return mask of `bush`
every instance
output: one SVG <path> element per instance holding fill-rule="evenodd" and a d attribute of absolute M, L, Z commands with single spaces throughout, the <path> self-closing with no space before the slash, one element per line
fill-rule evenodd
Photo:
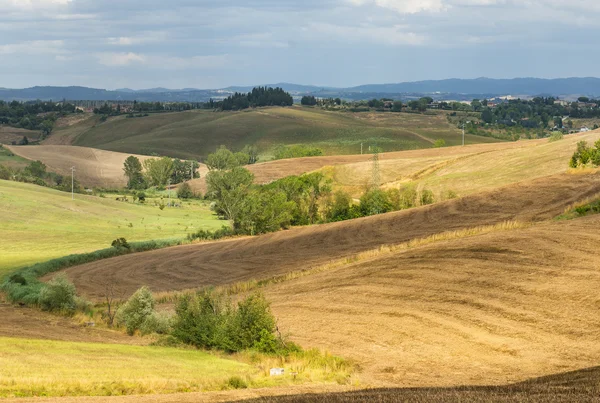
<path fill-rule="evenodd" d="M 206 291 L 193 296 L 184 296 L 178 301 L 176 309 L 176 318 L 173 327 L 172 335 L 183 343 L 190 344 L 200 348 L 215 349 L 231 352 L 237 352 L 250 349 L 269 354 L 282 354 L 299 348 L 292 344 L 288 345 L 281 339 L 275 336 L 275 319 L 265 298 L 260 294 L 253 294 L 241 301 L 235 306 L 222 295 Z"/>
<path fill-rule="evenodd" d="M 420 199 L 420 204 L 423 206 L 433 204 L 435 200 L 434 195 L 432 191 L 427 189 L 425 189 L 421 192 Z"/>
<path fill-rule="evenodd" d="M 234 231 L 228 226 L 224 226 L 220 229 L 215 231 L 204 230 L 200 230 L 195 233 L 188 234 L 187 239 L 191 241 L 196 240 L 215 240 L 220 239 L 226 237 L 235 235 Z"/>
<path fill-rule="evenodd" d="M 128 335 L 133 335 L 137 329 L 140 331 L 146 320 L 150 321 L 147 325 L 146 330 L 151 328 L 150 318 L 154 313 L 155 301 L 149 289 L 144 286 L 135 292 L 123 306 L 119 311 L 116 318 L 118 324 L 126 327 Z"/>
<path fill-rule="evenodd" d="M 227 384 L 226 384 L 228 388 L 235 389 L 244 389 L 248 388 L 248 385 L 241 377 L 237 376 L 233 376 L 228 379 Z"/>
<path fill-rule="evenodd" d="M 139 328 L 141 334 L 145 335 L 154 333 L 164 335 L 168 334 L 171 328 L 172 318 L 168 313 L 164 312 L 156 312 L 154 311 L 144 319 L 142 323 Z"/>
<path fill-rule="evenodd" d="M 446 146 L 446 143 L 444 139 L 436 139 L 434 143 L 434 148 L 441 148 Z"/>
<path fill-rule="evenodd" d="M 112 247 L 118 250 L 122 250 L 124 249 L 129 250 L 132 248 L 131 247 L 125 238 L 117 238 L 119 239 L 115 239 L 111 244 Z"/>
<path fill-rule="evenodd" d="M 9 277 L 9 282 L 14 284 L 18 284 L 23 286 L 27 285 L 27 281 L 24 276 L 19 273 L 15 273 Z"/>
<path fill-rule="evenodd" d="M 189 199 L 194 197 L 194 194 L 192 190 L 190 185 L 186 182 L 182 183 L 177 190 L 177 197 L 180 199 Z"/>
<path fill-rule="evenodd" d="M 39 304 L 42 309 L 46 311 L 59 312 L 67 314 L 73 314 L 77 308 L 76 291 L 74 284 L 70 282 L 64 274 L 60 274 L 46 284 L 41 290 L 39 294 Z"/>

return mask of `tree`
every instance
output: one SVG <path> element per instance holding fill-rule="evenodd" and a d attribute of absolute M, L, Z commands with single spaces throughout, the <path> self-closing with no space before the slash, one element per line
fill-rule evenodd
<path fill-rule="evenodd" d="M 201 177 L 197 171 L 199 167 L 199 163 L 196 161 L 189 161 L 174 159 L 173 162 L 173 173 L 171 177 L 171 184 L 181 183 L 190 180 L 192 177 L 192 173 L 194 178 Z"/>
<path fill-rule="evenodd" d="M 400 112 L 402 111 L 403 103 L 400 101 L 394 101 L 392 109 L 392 111 L 396 112 Z"/>
<path fill-rule="evenodd" d="M 346 220 L 352 218 L 350 212 L 351 211 L 352 199 L 349 194 L 342 191 L 337 191 L 333 196 L 333 201 L 328 211 L 327 216 L 328 221 L 341 221 Z"/>
<path fill-rule="evenodd" d="M 53 122 L 49 120 L 46 120 L 41 123 L 40 128 L 42 132 L 42 134 L 44 138 L 50 135 L 53 129 Z"/>
<path fill-rule="evenodd" d="M 194 194 L 191 187 L 188 182 L 183 182 L 179 187 L 177 191 L 177 197 L 180 199 L 188 199 L 194 197 Z"/>
<path fill-rule="evenodd" d="M 292 215 L 295 205 L 293 201 L 288 201 L 286 195 L 283 191 L 274 189 L 261 189 L 250 192 L 246 197 L 242 211 L 239 217 L 234 225 L 240 232 L 253 235 L 258 234 L 272 232 L 288 227 L 291 223 Z"/>
<path fill-rule="evenodd" d="M 155 186 L 165 186 L 172 176 L 174 167 L 173 160 L 168 157 L 163 157 L 159 159 L 151 159 L 145 160 L 143 164 L 146 171 L 147 180 L 150 185 Z"/>
<path fill-rule="evenodd" d="M 301 100 L 301 105 L 306 106 L 313 106 L 317 105 L 317 99 L 313 96 L 303 96 Z"/>
<path fill-rule="evenodd" d="M 215 153 L 209 154 L 205 162 L 209 170 L 228 170 L 241 165 L 240 160 L 238 157 L 224 146 L 221 146 Z M 248 155 L 248 160 L 250 158 Z"/>
<path fill-rule="evenodd" d="M 478 99 L 474 99 L 471 103 L 471 105 L 473 109 L 473 111 L 479 112 L 481 110 L 483 106 L 480 100 Z"/>
<path fill-rule="evenodd" d="M 558 116 L 553 119 L 555 125 L 558 129 L 562 129 L 563 127 L 563 121 L 562 117 Z"/>
<path fill-rule="evenodd" d="M 137 157 L 133 156 L 129 156 L 125 161 L 123 170 L 128 180 L 127 185 L 127 189 L 144 189 L 146 184 L 144 178 L 142 165 L 140 161 Z"/>
<path fill-rule="evenodd" d="M 259 159 L 258 154 L 258 149 L 256 146 L 252 145 L 245 145 L 241 152 L 248 155 L 249 159 L 248 160 L 248 164 L 254 164 L 259 161 L 257 160 Z"/>
<path fill-rule="evenodd" d="M 38 178 L 42 179 L 46 177 L 47 173 L 46 169 L 47 169 L 46 165 L 40 161 L 32 161 L 25 169 L 25 173 L 36 178 Z"/>
<path fill-rule="evenodd" d="M 591 100 L 587 97 L 583 96 L 578 98 L 578 101 L 582 103 L 587 103 Z"/>
<path fill-rule="evenodd" d="M 493 114 L 491 110 L 491 109 L 486 107 L 482 112 L 482 113 L 481 117 L 484 122 L 489 124 L 493 123 Z"/>
<path fill-rule="evenodd" d="M 392 206 L 389 200 L 386 192 L 378 188 L 373 188 L 361 196 L 360 201 L 360 208 L 364 216 L 374 215 L 388 212 L 392 210 Z"/>
<path fill-rule="evenodd" d="M 226 219 L 230 221 L 232 228 L 244 207 L 244 200 L 254 179 L 254 175 L 246 169 L 241 167 L 236 167 L 228 171 L 212 171 L 207 174 L 206 178 L 208 195 L 216 200 L 215 211 Z"/>

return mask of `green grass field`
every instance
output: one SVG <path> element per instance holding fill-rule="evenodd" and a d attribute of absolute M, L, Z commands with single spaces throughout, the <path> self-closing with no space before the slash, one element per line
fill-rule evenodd
<path fill-rule="evenodd" d="M 15 168 L 23 168 L 28 165 L 30 161 L 23 158 L 15 155 L 10 151 L 6 148 L 0 147 L 0 164 L 6 167 Z"/>
<path fill-rule="evenodd" d="M 71 200 L 71 194 L 33 185 L 0 180 L 0 220 L 2 227 L 0 234 L 0 275 L 8 271 L 22 266 L 72 254 L 88 252 L 109 247 L 114 238 L 124 237 L 129 241 L 153 240 L 185 237 L 189 233 L 202 229 L 217 229 L 223 225 L 202 201 L 183 202 L 181 208 L 166 208 L 162 211 L 150 201 L 144 205 L 115 201 L 114 195 L 104 198 L 82 195 L 75 195 L 75 200 Z"/>
<path fill-rule="evenodd" d="M 155 154 L 184 158 L 202 159 L 222 144 L 237 151 L 249 144 L 258 146 L 263 161 L 271 158 L 274 147 L 280 144 L 289 145 L 303 144 L 321 147 L 327 155 L 350 154 L 359 154 L 362 142 L 366 151 L 369 146 L 377 146 L 386 151 L 394 151 L 432 147 L 435 140 L 443 138 L 448 146 L 461 143 L 461 132 L 447 121 L 444 113 L 428 115 L 401 113 L 383 113 L 367 112 L 361 113 L 337 112 L 296 106 L 289 108 L 266 108 L 235 112 L 194 111 L 179 113 L 154 114 L 147 117 L 130 119 L 123 116 L 114 118 L 85 130 L 75 138 L 73 145 L 84 146 L 122 152 L 142 154 Z M 494 139 L 468 135 L 466 143 L 494 142 Z"/>
<path fill-rule="evenodd" d="M 252 366 L 236 361 L 222 358 L 195 350 L 138 346 L 21 339 L 11 338 L 0 338 L 0 397 L 118 395 L 168 393 L 210 390 L 225 388 L 227 380 L 233 376 L 239 376 L 243 379 L 256 371 Z"/>

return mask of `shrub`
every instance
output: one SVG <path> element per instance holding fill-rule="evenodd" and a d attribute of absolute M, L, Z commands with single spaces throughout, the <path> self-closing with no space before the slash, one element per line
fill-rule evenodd
<path fill-rule="evenodd" d="M 2 165 L 0 165 L 0 180 L 10 180 L 12 176 L 11 171 L 8 169 L 10 168 L 5 167 Z"/>
<path fill-rule="evenodd" d="M 58 275 L 41 288 L 39 295 L 39 305 L 43 310 L 55 312 L 61 312 L 67 314 L 73 314 L 75 311 L 77 306 L 76 297 L 76 291 L 75 287 L 64 274 Z"/>
<path fill-rule="evenodd" d="M 9 282 L 14 284 L 18 284 L 23 286 L 27 285 L 27 281 L 24 276 L 19 273 L 15 273 L 9 277 Z"/>
<path fill-rule="evenodd" d="M 417 195 L 417 191 L 414 185 L 407 185 L 400 190 L 400 209 L 407 209 L 412 208 L 416 206 Z"/>
<path fill-rule="evenodd" d="M 434 143 L 434 148 L 441 148 L 446 146 L 446 143 L 444 139 L 436 139 Z"/>
<path fill-rule="evenodd" d="M 187 239 L 191 241 L 196 240 L 215 240 L 234 235 L 234 231 L 228 226 L 224 226 L 220 229 L 215 231 L 203 230 L 202 229 L 196 232 L 197 233 L 188 234 Z"/>
<path fill-rule="evenodd" d="M 114 240 L 113 241 L 111 244 L 112 247 L 118 250 L 122 250 L 124 249 L 129 250 L 132 248 L 131 247 L 125 238 L 118 238 Z"/>
<path fill-rule="evenodd" d="M 137 329 L 139 331 L 146 320 L 153 320 L 148 318 L 154 314 L 155 301 L 149 289 L 144 286 L 135 292 L 123 306 L 119 311 L 116 318 L 118 324 L 126 327 L 128 335 L 133 335 Z M 147 330 L 152 326 L 149 322 Z"/>
<path fill-rule="evenodd" d="M 458 198 L 458 194 L 454 191 L 452 190 L 448 190 L 442 194 L 444 195 L 442 196 L 444 200 L 449 200 Z"/>
<path fill-rule="evenodd" d="M 434 195 L 432 191 L 427 189 L 423 189 L 420 196 L 420 203 L 422 206 L 427 205 L 433 204 L 435 200 Z"/>
<path fill-rule="evenodd" d="M 241 301 L 235 306 L 222 295 L 206 291 L 194 295 L 182 297 L 177 303 L 175 320 L 173 327 L 172 335 L 183 343 L 190 344 L 200 348 L 217 349 L 229 352 L 237 352 L 250 349 L 269 354 L 280 354 L 298 350 L 298 346 L 291 344 L 287 345 L 282 339 L 275 336 L 276 326 L 274 317 L 271 312 L 269 304 L 261 294 L 253 294 Z"/>
<path fill-rule="evenodd" d="M 186 182 L 182 183 L 177 190 L 177 197 L 180 199 L 189 199 L 194 197 L 194 194 L 192 190 L 190 185 Z"/>
<path fill-rule="evenodd" d="M 157 312 L 153 311 L 151 314 L 146 317 L 142 323 L 139 328 L 141 334 L 145 335 L 154 333 L 164 335 L 168 334 L 171 328 L 172 316 L 165 312 Z"/>
<path fill-rule="evenodd" d="M 248 388 L 248 385 L 241 377 L 237 376 L 233 376 L 228 379 L 228 380 L 226 384 L 227 387 L 233 389 L 244 389 Z"/>

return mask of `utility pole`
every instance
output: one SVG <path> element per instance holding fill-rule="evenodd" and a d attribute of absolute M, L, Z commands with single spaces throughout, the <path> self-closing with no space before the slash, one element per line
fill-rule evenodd
<path fill-rule="evenodd" d="M 463 121 L 462 130 L 462 146 L 466 145 L 465 144 L 465 124 Z"/>
<path fill-rule="evenodd" d="M 363 155 L 363 143 L 361 143 L 361 155 Z"/>
<path fill-rule="evenodd" d="M 74 174 L 75 168 L 74 165 L 71 169 L 72 173 L 72 200 L 74 200 Z"/>

